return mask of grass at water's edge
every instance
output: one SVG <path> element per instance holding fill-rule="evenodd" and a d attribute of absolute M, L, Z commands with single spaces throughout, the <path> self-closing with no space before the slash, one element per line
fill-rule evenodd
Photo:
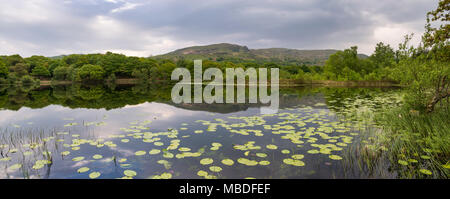
<path fill-rule="evenodd" d="M 385 162 L 382 160 L 388 160 L 388 169 L 395 172 L 397 178 L 443 178 L 445 179 L 450 177 L 450 111 L 445 108 L 437 109 L 435 112 L 427 114 L 409 110 L 403 107 L 384 111 L 376 115 L 375 120 L 379 127 L 377 130 L 372 129 L 367 133 L 370 135 L 366 141 L 361 143 L 360 161 L 364 163 L 365 167 L 371 170 L 380 170 L 375 167 L 386 167 L 386 164 L 381 165 L 376 163 Z"/>

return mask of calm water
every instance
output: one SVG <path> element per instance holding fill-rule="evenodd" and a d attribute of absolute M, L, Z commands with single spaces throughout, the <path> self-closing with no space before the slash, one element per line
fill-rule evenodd
<path fill-rule="evenodd" d="M 352 152 L 362 138 L 359 128 L 366 128 L 367 123 L 362 122 L 363 115 L 386 106 L 399 103 L 398 99 L 394 97 L 398 91 L 394 89 L 364 88 L 289 88 L 280 90 L 280 109 L 278 113 L 270 114 L 261 114 L 260 109 L 266 105 L 255 104 L 173 104 L 170 99 L 170 87 L 161 85 L 115 86 L 88 86 L 77 85 L 37 88 L 16 88 L 8 87 L 0 88 L 0 178 L 120 178 L 128 176 L 134 178 L 369 178 L 378 176 L 359 169 Z M 385 170 L 385 177 L 391 177 L 396 174 Z"/>

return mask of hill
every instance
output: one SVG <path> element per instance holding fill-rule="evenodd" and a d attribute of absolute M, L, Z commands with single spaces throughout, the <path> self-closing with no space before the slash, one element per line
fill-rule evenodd
<path fill-rule="evenodd" d="M 180 59 L 186 59 L 190 60 L 197 59 L 220 61 L 229 61 L 237 63 L 246 62 L 263 63 L 272 62 L 283 65 L 299 65 L 303 64 L 310 65 L 323 65 L 330 55 L 335 53 L 338 51 L 333 49 L 319 50 L 302 50 L 282 48 L 252 49 L 247 48 L 249 47 L 233 44 L 221 43 L 219 44 L 215 44 L 203 46 L 194 46 L 176 50 L 166 54 L 154 56 L 151 58 L 160 59 L 168 59 L 176 61 Z M 360 57 L 366 57 L 368 56 L 360 54 Z"/>

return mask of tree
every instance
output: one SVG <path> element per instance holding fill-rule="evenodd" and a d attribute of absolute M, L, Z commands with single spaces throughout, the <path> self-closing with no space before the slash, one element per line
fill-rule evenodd
<path fill-rule="evenodd" d="M 425 27 L 426 31 L 422 37 L 423 41 L 425 47 L 430 47 L 444 43 L 448 44 L 450 36 L 450 23 L 448 23 L 450 20 L 450 13 L 449 15 L 450 7 L 450 0 L 440 0 L 436 9 L 427 13 L 427 23 Z M 440 22 L 440 27 L 433 27 L 430 22 Z"/>
<path fill-rule="evenodd" d="M 5 62 L 5 64 L 8 66 L 6 67 L 14 66 L 19 63 L 25 63 L 24 59 L 19 55 L 10 55 L 12 56 L 7 56 L 4 58 Z"/>
<path fill-rule="evenodd" d="M 69 68 L 67 67 L 60 66 L 56 68 L 55 68 L 53 72 L 53 78 L 56 80 L 65 80 L 69 79 Z"/>
<path fill-rule="evenodd" d="M 32 71 L 31 75 L 41 77 L 48 77 L 50 76 L 50 72 L 49 71 L 46 67 L 40 65 L 35 67 L 32 70 Z"/>
<path fill-rule="evenodd" d="M 434 95 L 429 101 L 427 105 L 427 112 L 432 112 L 436 104 L 442 100 L 450 97 L 450 69 L 448 68 L 448 64 L 450 61 L 450 41 L 449 43 L 450 35 L 450 13 L 450 0 L 440 0 L 436 9 L 427 13 L 427 23 L 425 27 L 426 31 L 423 36 L 422 39 L 425 47 L 431 47 L 431 56 L 441 64 L 447 66 L 442 70 L 436 71 L 436 77 L 433 83 L 434 87 Z M 438 27 L 433 27 L 430 22 L 437 22 L 442 25 Z"/>
<path fill-rule="evenodd" d="M 394 50 L 390 47 L 389 43 L 388 45 L 386 45 L 382 42 L 379 42 L 376 46 L 374 53 L 370 56 L 370 58 L 374 63 L 375 67 L 379 68 L 381 67 L 385 67 L 392 66 L 395 60 L 395 55 Z"/>
<path fill-rule="evenodd" d="M 7 78 L 9 72 L 7 67 L 5 66 L 7 65 L 0 60 L 0 78 Z"/>
<path fill-rule="evenodd" d="M 22 62 L 19 62 L 13 66 L 10 66 L 9 70 L 14 73 L 18 76 L 21 77 L 25 75 L 28 75 L 29 66 L 26 64 Z"/>
<path fill-rule="evenodd" d="M 339 51 L 334 54 L 332 54 L 326 62 L 324 68 L 324 72 L 330 76 L 329 78 L 332 79 L 336 79 L 340 76 L 342 77 L 349 78 L 349 76 L 348 75 L 352 72 L 350 71 L 359 72 L 361 71 L 359 63 L 359 60 L 357 56 L 357 48 L 358 47 L 354 46 L 349 49 L 345 49 L 344 51 Z"/>
<path fill-rule="evenodd" d="M 85 64 L 78 70 L 78 74 L 82 81 L 83 80 L 87 81 L 92 80 L 102 80 L 105 74 L 105 73 L 104 69 L 100 66 L 99 65 Z"/>
<path fill-rule="evenodd" d="M 42 56 L 37 56 L 35 55 L 24 59 L 27 64 L 29 65 L 31 70 L 32 70 L 36 67 L 43 67 L 48 68 L 48 67 L 50 60 L 49 58 Z"/>

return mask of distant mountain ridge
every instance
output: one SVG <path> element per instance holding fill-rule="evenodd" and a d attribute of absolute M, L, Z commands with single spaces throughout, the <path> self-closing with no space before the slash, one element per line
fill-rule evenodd
<path fill-rule="evenodd" d="M 180 59 L 186 59 L 190 60 L 197 59 L 220 61 L 228 61 L 241 63 L 242 62 L 246 62 L 263 63 L 272 62 L 283 65 L 291 65 L 289 64 L 299 65 L 303 64 L 310 65 L 323 65 L 329 56 L 337 52 L 338 50 L 331 49 L 319 50 L 302 50 L 283 48 L 252 49 L 247 48 L 249 47 L 235 44 L 223 43 L 215 44 L 203 46 L 195 46 L 179 49 L 162 55 L 152 56 L 152 58 L 159 59 L 168 59 L 176 61 Z M 359 56 L 363 58 L 368 56 L 361 54 Z"/>

